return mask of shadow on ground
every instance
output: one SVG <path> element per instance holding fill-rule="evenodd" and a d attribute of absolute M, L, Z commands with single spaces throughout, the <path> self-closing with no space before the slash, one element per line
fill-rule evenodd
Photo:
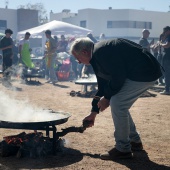
<path fill-rule="evenodd" d="M 170 170 L 170 167 L 163 165 L 158 164 L 150 160 L 146 151 L 143 150 L 143 151 L 134 152 L 133 155 L 134 156 L 133 159 L 121 160 L 117 160 L 113 162 L 116 162 L 125 166 L 131 170 Z"/>
<path fill-rule="evenodd" d="M 84 156 L 88 156 L 95 159 L 100 159 L 100 157 L 98 154 L 82 153 L 80 151 L 68 148 L 63 152 L 59 152 L 54 156 L 52 155 L 45 158 L 38 158 L 34 159 L 28 158 L 22 158 L 18 159 L 15 157 L 10 157 L 2 158 L 0 164 L 0 169 L 7 170 L 29 169 L 38 169 L 51 168 L 55 168 L 64 167 L 73 164 L 82 160 Z M 112 161 L 115 162 L 125 166 L 131 170 L 169 170 L 170 168 L 170 167 L 164 165 L 160 165 L 150 160 L 146 151 L 142 151 L 138 152 L 134 152 L 134 158 L 132 159 L 116 160 Z"/>
<path fill-rule="evenodd" d="M 56 83 L 58 84 L 55 84 L 53 85 L 61 88 L 69 88 L 69 86 L 67 86 L 60 84 Z"/>
<path fill-rule="evenodd" d="M 68 148 L 64 150 L 66 151 L 60 152 L 59 152 L 55 155 L 48 156 L 44 158 L 37 158 L 35 159 L 26 157 L 18 159 L 19 158 L 13 157 L 5 157 L 1 158 L 0 165 L 0 170 L 9 170 L 28 169 L 40 169 L 51 168 L 64 167 L 73 164 L 82 160 L 83 159 L 83 155 L 80 151 Z"/>

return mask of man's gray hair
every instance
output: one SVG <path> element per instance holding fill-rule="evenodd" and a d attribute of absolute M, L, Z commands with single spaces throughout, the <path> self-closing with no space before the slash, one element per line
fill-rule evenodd
<path fill-rule="evenodd" d="M 82 38 L 77 38 L 72 44 L 70 48 L 70 53 L 71 55 L 74 51 L 74 53 L 78 54 L 83 50 L 87 50 L 87 51 L 91 50 L 91 48 L 94 44 L 92 40 L 90 38 L 86 37 Z"/>

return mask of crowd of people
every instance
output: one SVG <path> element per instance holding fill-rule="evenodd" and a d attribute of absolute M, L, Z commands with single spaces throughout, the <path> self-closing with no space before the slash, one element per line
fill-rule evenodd
<path fill-rule="evenodd" d="M 76 79 L 80 78 L 84 75 L 88 76 L 94 73 L 92 66 L 77 62 L 75 58 L 72 54 L 69 54 L 69 50 L 71 45 L 75 38 L 66 39 L 65 35 L 61 35 L 60 37 L 56 36 L 51 36 L 51 31 L 47 29 L 47 33 L 45 33 L 47 39 L 46 46 L 45 44 L 46 49 L 44 52 L 44 56 L 43 58 L 45 62 L 45 77 L 48 83 L 54 84 L 58 82 L 56 71 L 59 71 L 59 67 L 63 64 L 58 62 L 56 58 L 58 53 L 67 53 L 69 56 L 69 61 L 72 67 L 69 67 L 69 71 L 73 73 L 69 74 Z M 10 74 L 7 68 L 11 67 L 13 64 L 16 65 L 19 63 L 21 63 L 28 68 L 34 68 L 35 66 L 31 59 L 31 51 L 29 39 L 31 35 L 29 32 L 26 32 L 24 37 L 17 43 L 11 37 L 14 32 L 10 29 L 5 29 L 5 36 L 1 38 L 0 43 L 0 48 L 2 51 L 3 69 L 4 77 L 10 80 Z M 159 94 L 170 95 L 170 89 L 169 91 L 170 84 L 169 53 L 170 48 L 169 43 L 170 29 L 168 25 L 163 29 L 163 33 L 161 33 L 158 41 L 156 43 L 153 38 L 149 43 L 148 39 L 150 34 L 150 31 L 146 29 L 142 29 L 142 36 L 139 41 L 139 45 L 141 45 L 143 49 L 153 54 L 154 56 L 159 62 L 162 65 L 165 72 L 158 80 L 158 86 L 165 86 L 165 90 Z M 106 38 L 104 33 L 101 33 L 98 40 L 94 37 L 92 33 L 89 33 L 85 36 L 92 40 L 94 44 L 101 41 L 105 40 Z M 49 53 L 55 54 L 52 58 Z M 51 50 L 51 46 L 56 46 Z M 50 43 L 50 48 L 49 46 Z"/>
<path fill-rule="evenodd" d="M 142 32 L 142 36 L 139 41 L 139 43 L 142 47 L 145 51 L 146 50 L 154 55 L 154 56 L 163 67 L 164 71 L 164 73 L 158 80 L 158 85 L 160 86 L 164 86 L 165 84 L 165 90 L 161 92 L 160 93 L 160 94 L 165 95 L 170 95 L 170 26 L 167 26 L 163 28 L 163 32 L 161 33 L 158 41 L 156 42 L 155 43 L 153 38 L 149 43 L 148 39 L 150 34 L 149 30 L 145 29 Z"/>
<path fill-rule="evenodd" d="M 84 76 L 88 77 L 92 74 L 94 74 L 93 69 L 90 65 L 86 65 L 82 63 L 78 63 L 73 55 L 70 54 L 69 51 L 71 45 L 75 39 L 74 37 L 66 40 L 66 37 L 64 35 L 60 35 L 60 41 L 57 36 L 54 36 L 54 37 L 56 44 L 56 54 L 68 53 L 67 54 L 69 55 L 69 59 L 67 58 L 66 60 L 71 64 L 69 68 L 69 69 L 63 66 L 60 65 L 63 63 L 59 63 L 57 60 L 58 65 L 57 69 L 58 71 L 63 70 L 61 71 L 65 70 L 70 72 L 70 74 L 74 80 L 78 79 Z M 100 42 L 98 41 L 103 40 L 105 39 L 105 35 L 102 33 L 100 36 L 99 40 L 98 40 L 94 37 L 92 33 L 88 33 L 86 36 L 90 38 L 95 43 Z M 51 82 L 51 80 L 46 81 L 49 82 Z M 56 83 L 58 81 L 57 79 Z M 55 58 L 57 58 L 56 56 Z M 72 75 L 73 73 L 73 77 Z"/>
<path fill-rule="evenodd" d="M 62 69 L 65 67 L 61 67 L 62 63 L 62 61 L 57 59 L 58 54 L 63 55 L 61 54 L 69 56 L 69 59 L 67 59 L 69 63 L 69 69 L 66 69 L 66 71 L 70 72 L 70 77 L 71 75 L 73 79 L 77 79 L 80 78 L 84 75 L 89 76 L 89 74 L 94 74 L 92 67 L 87 65 L 81 64 L 78 63 L 73 56 L 69 54 L 69 50 L 71 43 L 76 39 L 73 37 L 69 39 L 66 39 L 65 35 L 60 35 L 60 37 L 56 36 L 57 35 L 53 36 L 51 30 L 46 30 L 45 34 L 47 39 L 45 46 L 45 50 L 42 55 L 43 55 L 43 62 L 42 66 L 45 71 L 45 78 L 47 83 L 49 83 L 54 84 L 58 82 L 58 76 L 57 71 L 60 71 L 60 67 Z M 32 50 L 30 46 L 30 38 L 31 34 L 28 32 L 25 33 L 24 37 L 17 42 L 12 39 L 13 30 L 9 29 L 5 29 L 5 36 L 1 38 L 0 43 L 0 49 L 2 52 L 1 58 L 3 67 L 3 77 L 9 80 L 11 79 L 11 75 L 9 69 L 13 65 L 15 65 L 22 64 L 25 69 L 24 70 L 30 69 L 34 69 L 35 65 L 32 58 L 31 57 Z M 100 36 L 99 40 L 93 37 L 92 33 L 87 33 L 87 37 L 91 38 L 95 43 L 101 40 L 105 40 L 105 35 L 102 33 Z M 24 75 L 20 76 L 24 79 Z"/>
<path fill-rule="evenodd" d="M 72 38 L 69 40 L 65 38 L 65 35 L 61 35 L 59 39 L 56 35 L 49 38 L 49 34 L 46 34 L 46 38 L 50 41 L 50 45 L 54 45 L 55 47 L 53 51 L 55 55 L 52 60 L 48 59 L 47 55 L 48 47 L 44 53 L 45 65 L 45 72 L 47 83 L 55 84 L 58 80 L 57 79 L 57 74 L 52 73 L 57 70 L 55 66 L 56 65 L 60 66 L 62 64 L 56 61 L 57 53 L 62 53 L 64 52 L 70 55 L 71 70 L 73 73 L 75 79 L 81 78 L 83 74 L 84 75 L 94 74 L 92 66 L 80 63 L 76 61 L 73 55 L 69 54 L 69 49 L 71 44 L 76 38 Z M 11 36 L 14 32 L 10 29 L 5 29 L 5 36 L 1 38 L 0 43 L 0 49 L 2 50 L 3 66 L 4 77 L 10 78 L 9 73 L 7 68 L 12 66 L 12 64 L 16 65 L 16 64 L 20 63 L 24 64 L 27 68 L 35 68 L 34 64 L 31 59 L 31 53 L 32 49 L 30 47 L 29 39 L 31 35 L 29 32 L 26 32 L 24 37 L 18 43 L 14 42 Z M 169 42 L 169 26 L 168 26 L 163 29 L 163 33 L 161 33 L 158 41 L 156 43 L 153 38 L 149 43 L 148 39 L 150 34 L 149 30 L 145 29 L 142 30 L 142 36 L 139 41 L 139 45 L 141 45 L 143 49 L 153 54 L 164 68 L 165 72 L 158 80 L 158 86 L 165 86 L 165 90 L 159 94 L 169 95 L 170 93 L 169 89 L 170 85 L 170 73 L 168 65 L 169 65 L 169 50 L 170 48 L 168 44 Z M 106 38 L 104 33 L 101 33 L 98 40 L 94 37 L 92 33 L 88 33 L 87 36 L 89 38 L 95 43 L 105 40 Z M 50 30 L 46 31 L 51 35 Z M 51 60 L 51 66 L 48 64 Z M 45 46 L 47 47 L 47 42 Z"/>
<path fill-rule="evenodd" d="M 141 138 L 137 130 L 129 110 L 142 93 L 152 86 L 158 81 L 160 86 L 165 82 L 165 90 L 160 94 L 170 95 L 170 26 L 163 27 L 163 32 L 160 34 L 159 41 L 155 43 L 154 40 L 148 41 L 150 32 L 146 28 L 142 32 L 142 36 L 138 43 L 122 38 L 110 39 L 106 39 L 104 34 L 102 32 L 98 41 L 91 33 L 87 33 L 86 37 L 73 39 L 69 41 L 62 34 L 59 41 L 57 36 L 52 36 L 51 30 L 46 30 L 45 33 L 47 40 L 45 45 L 44 58 L 47 72 L 49 76 L 46 83 L 56 84 L 58 81 L 54 64 L 58 53 L 69 53 L 69 60 L 72 64 L 71 69 L 74 73 L 75 79 L 82 77 L 82 72 L 88 76 L 91 74 L 95 74 L 97 78 L 98 89 L 96 94 L 93 99 L 91 104 L 92 106 L 90 114 L 83 119 L 83 122 L 88 122 L 88 127 L 92 127 L 94 124 L 96 116 L 110 106 L 114 125 L 115 127 L 114 135 L 115 141 L 115 146 L 109 151 L 100 155 L 101 159 L 107 160 L 132 158 L 133 154 L 132 151 L 136 150 L 138 151 L 143 149 L 143 146 Z M 12 66 L 14 53 L 13 52 L 14 44 L 11 36 L 14 32 L 10 29 L 5 29 L 5 36 L 0 41 L 0 49 L 2 50 L 3 60 L 3 77 L 10 80 L 10 75 L 7 69 Z M 19 41 L 18 54 L 19 52 L 19 58 L 24 65 L 29 68 L 34 68 L 34 64 L 32 63 L 30 55 L 31 51 L 29 43 L 30 33 L 26 32 L 24 38 Z"/>

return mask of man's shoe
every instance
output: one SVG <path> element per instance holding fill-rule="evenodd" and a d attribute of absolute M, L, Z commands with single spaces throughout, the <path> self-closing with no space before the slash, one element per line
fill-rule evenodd
<path fill-rule="evenodd" d="M 50 80 L 49 80 L 44 83 L 50 83 L 52 81 Z"/>
<path fill-rule="evenodd" d="M 106 153 L 100 155 L 100 158 L 103 160 L 109 160 L 124 159 L 131 159 L 133 157 L 132 152 L 122 152 L 118 150 L 115 148 L 113 148 L 113 149 Z"/>
<path fill-rule="evenodd" d="M 52 82 L 52 83 L 54 86 L 56 82 L 57 84 L 58 80 L 56 80 Z"/>
<path fill-rule="evenodd" d="M 138 143 L 134 142 L 129 143 L 131 144 L 131 150 L 134 151 L 139 151 L 143 150 L 143 147 L 142 142 Z"/>
<path fill-rule="evenodd" d="M 170 92 L 168 91 L 163 90 L 165 91 L 159 93 L 162 95 L 170 95 Z"/>

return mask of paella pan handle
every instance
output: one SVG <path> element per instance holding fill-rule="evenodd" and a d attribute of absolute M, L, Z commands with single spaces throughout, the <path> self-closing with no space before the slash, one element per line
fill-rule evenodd
<path fill-rule="evenodd" d="M 84 123 L 79 127 L 72 126 L 61 130 L 63 131 L 61 132 L 57 132 L 57 135 L 60 137 L 64 136 L 68 133 L 73 132 L 77 132 L 82 133 L 86 130 L 87 126 L 88 128 L 90 123 L 91 125 L 92 121 L 89 121 L 87 120 L 82 122 Z"/>

